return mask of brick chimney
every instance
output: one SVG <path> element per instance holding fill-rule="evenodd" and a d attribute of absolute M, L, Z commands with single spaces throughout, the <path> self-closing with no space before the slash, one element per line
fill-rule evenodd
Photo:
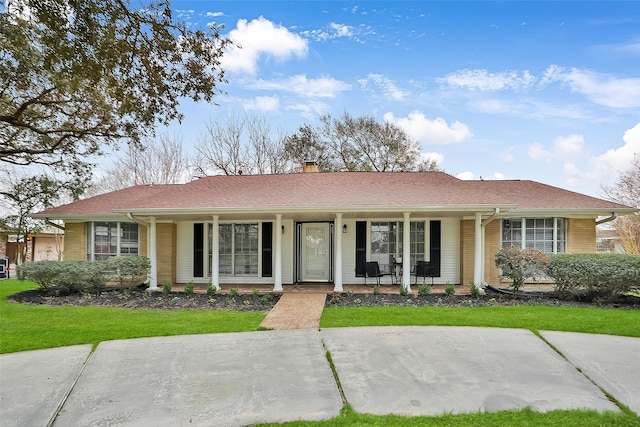
<path fill-rule="evenodd" d="M 319 168 L 317 162 L 315 161 L 305 161 L 304 165 L 303 166 L 303 173 L 310 173 L 319 172 Z"/>

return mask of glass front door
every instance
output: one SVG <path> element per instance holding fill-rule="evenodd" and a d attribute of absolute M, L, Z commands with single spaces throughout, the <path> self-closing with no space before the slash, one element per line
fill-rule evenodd
<path fill-rule="evenodd" d="M 298 281 L 307 282 L 327 282 L 331 280 L 332 239 L 331 236 L 331 223 L 300 223 L 298 229 Z"/>

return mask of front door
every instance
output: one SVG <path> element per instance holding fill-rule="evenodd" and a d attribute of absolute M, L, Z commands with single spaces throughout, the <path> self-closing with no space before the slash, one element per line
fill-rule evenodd
<path fill-rule="evenodd" d="M 326 222 L 321 222 L 317 223 L 299 223 L 298 226 L 297 240 L 298 258 L 297 274 L 299 282 L 331 282 L 332 253 L 332 223 Z"/>

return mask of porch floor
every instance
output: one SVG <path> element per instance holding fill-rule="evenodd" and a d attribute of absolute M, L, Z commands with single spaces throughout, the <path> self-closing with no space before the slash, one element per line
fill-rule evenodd
<path fill-rule="evenodd" d="M 334 284 L 294 284 L 292 285 L 283 285 L 283 293 L 316 293 L 334 294 Z M 262 294 L 273 293 L 273 285 L 258 285 L 244 284 L 242 285 L 221 285 L 221 289 L 216 292 L 223 294 L 228 294 L 231 289 L 238 289 L 241 294 L 250 294 L 256 291 Z M 343 285 L 343 293 L 366 294 L 373 294 L 373 286 L 361 284 L 359 285 Z M 399 285 L 380 285 L 380 292 L 383 294 L 399 294 Z M 468 285 L 456 285 L 455 288 L 456 295 L 470 295 L 470 290 Z M 445 294 L 445 285 L 435 284 L 431 290 L 431 294 Z M 206 284 L 194 284 L 194 293 L 206 293 Z M 184 288 L 184 284 L 177 284 L 172 287 L 173 291 L 183 292 Z M 418 293 L 418 285 L 411 283 L 411 293 L 416 297 Z"/>

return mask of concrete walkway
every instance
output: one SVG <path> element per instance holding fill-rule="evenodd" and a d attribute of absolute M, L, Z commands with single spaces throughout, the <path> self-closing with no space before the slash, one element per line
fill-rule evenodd
<path fill-rule="evenodd" d="M 356 411 L 377 414 L 428 415 L 528 408 L 543 412 L 559 409 L 587 408 L 602 411 L 620 411 L 604 392 L 640 414 L 640 367 L 636 361 L 640 350 L 640 339 L 564 332 L 542 332 L 545 340 L 526 330 L 464 327 L 371 327 L 363 328 L 309 329 L 162 337 L 102 342 L 93 353 L 88 345 L 0 355 L 0 426 L 77 426 L 100 425 L 144 426 L 240 426 L 254 423 L 328 419 L 338 415 L 344 402 L 350 403 Z M 343 393 L 339 389 L 325 353 L 330 353 Z"/>
<path fill-rule="evenodd" d="M 319 324 L 326 298 L 327 293 L 315 292 L 306 292 L 302 293 L 290 292 L 285 292 L 265 318 L 260 326 L 264 328 L 280 330 L 295 329 L 319 328 Z"/>

